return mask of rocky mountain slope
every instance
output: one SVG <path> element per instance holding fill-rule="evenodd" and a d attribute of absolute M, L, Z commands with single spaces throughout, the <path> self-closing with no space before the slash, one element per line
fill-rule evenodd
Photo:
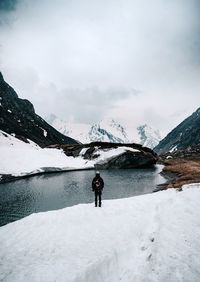
<path fill-rule="evenodd" d="M 158 154 L 164 154 L 168 152 L 173 153 L 180 150 L 187 150 L 192 147 L 193 149 L 200 144 L 200 108 L 198 108 L 192 115 L 187 118 L 182 122 L 165 137 L 154 149 Z"/>
<path fill-rule="evenodd" d="M 17 94 L 11 86 L 5 82 L 2 74 L 0 72 L 0 129 L 28 143 L 28 139 L 31 140 L 40 146 L 43 147 L 53 144 L 76 144 L 77 142 L 73 139 L 63 135 L 51 126 L 44 120 L 36 114 L 33 106 L 31 102 L 25 99 L 20 99 Z"/>
<path fill-rule="evenodd" d="M 105 119 L 95 124 L 90 125 L 72 122 L 68 122 L 61 119 L 52 114 L 45 119 L 49 123 L 59 131 L 65 135 L 69 135 L 75 139 L 81 141 L 79 142 L 86 143 L 100 141 L 102 142 L 125 143 L 137 142 L 146 147 L 153 148 L 158 144 L 161 139 L 159 132 L 153 129 L 147 125 L 143 125 L 138 127 L 135 134 L 128 132 L 126 128 L 119 123 L 112 119 Z M 133 140 L 133 135 L 137 136 L 137 140 Z"/>

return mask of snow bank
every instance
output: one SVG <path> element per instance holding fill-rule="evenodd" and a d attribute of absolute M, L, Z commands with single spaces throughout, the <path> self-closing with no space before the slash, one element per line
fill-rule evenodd
<path fill-rule="evenodd" d="M 194 185 L 189 190 L 187 185 L 182 192 L 178 192 L 173 189 L 153 194 L 118 200 L 104 201 L 102 208 L 94 208 L 93 204 L 83 204 L 57 211 L 35 214 L 0 228 L 0 280 L 5 282 L 30 281 L 38 281 L 103 282 L 132 281 L 137 282 L 146 281 L 144 282 L 200 281 L 200 242 L 199 238 L 200 230 L 199 220 L 200 216 L 200 185 Z"/>
<path fill-rule="evenodd" d="M 92 162 L 91 164 L 87 162 L 82 158 L 67 157 L 62 150 L 52 149 L 43 149 L 41 148 L 31 141 L 28 143 L 23 142 L 16 138 L 0 130 L 0 159 L 1 157 L 0 166 L 0 174 L 11 174 L 14 176 L 21 176 L 29 174 L 33 174 L 44 171 L 53 170 L 68 170 L 77 169 L 88 168 L 92 167 Z"/>

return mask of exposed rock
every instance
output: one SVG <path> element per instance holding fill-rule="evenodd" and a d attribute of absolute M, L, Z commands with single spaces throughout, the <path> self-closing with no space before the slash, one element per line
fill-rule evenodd
<path fill-rule="evenodd" d="M 160 155 L 160 159 L 163 161 L 173 159 L 200 159 L 200 144 L 198 145 L 193 145 L 188 147 L 188 148 L 180 150 L 177 150 L 173 152 L 169 152 Z"/>
<path fill-rule="evenodd" d="M 142 145 L 133 143 L 123 144 L 119 143 L 99 142 L 93 142 L 88 144 L 68 145 L 58 145 L 57 148 L 63 149 L 66 155 L 76 157 L 80 154 L 83 149 L 86 150 L 81 154 L 84 159 L 91 160 L 96 160 L 99 156 L 101 151 L 106 151 L 122 147 L 130 148 L 130 152 L 129 150 L 120 155 L 114 156 L 108 160 L 106 160 L 96 164 L 96 168 L 100 169 L 119 168 L 137 168 L 148 167 L 153 165 L 157 162 L 158 158 L 157 154 L 152 150 L 146 147 L 142 147 Z M 132 149 L 138 150 L 134 152 Z"/>
<path fill-rule="evenodd" d="M 94 154 L 95 152 L 95 147 L 89 147 L 85 153 L 84 155 L 83 153 L 83 158 L 86 159 L 93 159 L 99 156 Z"/>
<path fill-rule="evenodd" d="M 42 118 L 36 114 L 33 106 L 31 102 L 25 99 L 20 99 L 17 94 L 12 87 L 5 82 L 1 73 L 0 74 L 0 129 L 7 133 L 11 134 L 25 142 L 28 142 L 28 138 L 39 145 L 39 146 L 44 147 L 53 144 L 77 144 L 77 141 L 62 134 L 56 130 L 46 122 Z"/>
<path fill-rule="evenodd" d="M 107 162 L 98 163 L 96 166 L 97 169 L 121 169 L 138 168 L 142 168 L 149 167 L 155 164 L 156 162 L 155 158 L 153 157 L 151 153 L 143 152 L 134 152 L 128 151 L 120 155 L 119 155 L 113 158 Z"/>

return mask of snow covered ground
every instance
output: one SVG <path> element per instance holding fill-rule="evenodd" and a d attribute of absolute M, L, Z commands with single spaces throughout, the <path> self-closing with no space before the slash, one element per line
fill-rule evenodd
<path fill-rule="evenodd" d="M 102 150 L 97 150 L 99 157 L 95 161 L 91 161 L 85 160 L 82 156 L 74 158 L 75 157 L 67 157 L 62 150 L 54 149 L 42 149 L 30 140 L 30 143 L 26 143 L 0 130 L 0 175 L 6 174 L 10 174 L 14 176 L 21 176 L 35 174 L 42 172 L 49 171 L 56 171 L 61 170 L 65 171 L 69 170 L 94 168 L 96 163 L 101 163 L 105 162 L 115 156 L 122 154 L 126 151 L 138 151 L 133 149 L 125 147 L 121 147 L 116 149 Z M 85 149 L 83 149 L 82 154 L 83 154 Z"/>
<path fill-rule="evenodd" d="M 184 187 L 181 193 L 173 189 L 156 193 L 126 199 L 103 201 L 103 208 L 95 208 L 93 204 L 83 204 L 56 211 L 34 214 L 23 219 L 0 228 L 0 281 L 8 282 L 29 281 L 36 281 L 105 282 L 116 282 L 120 281 L 127 282 L 176 282 L 180 281 L 191 282 L 200 282 L 200 207 L 199 203 L 200 195 L 200 184 L 195 184 Z"/>
<path fill-rule="evenodd" d="M 32 142 L 28 143 L 23 142 L 16 138 L 0 130 L 0 159 L 1 157 L 0 166 L 0 174 L 11 174 L 14 176 L 21 176 L 29 174 L 33 174 L 45 171 L 60 169 L 61 170 L 68 170 L 85 168 L 89 168 L 92 164 L 86 162 L 83 158 L 79 158 L 67 157 L 62 150 L 52 149 L 43 149 L 38 146 Z"/>

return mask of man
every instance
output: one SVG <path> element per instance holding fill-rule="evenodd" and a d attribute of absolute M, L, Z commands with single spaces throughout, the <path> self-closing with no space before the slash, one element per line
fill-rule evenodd
<path fill-rule="evenodd" d="M 95 176 L 92 182 L 92 189 L 95 193 L 95 207 L 97 207 L 98 200 L 99 198 L 99 207 L 101 207 L 101 199 L 102 191 L 104 186 L 104 182 L 102 178 L 100 177 L 100 173 L 97 171 Z"/>

